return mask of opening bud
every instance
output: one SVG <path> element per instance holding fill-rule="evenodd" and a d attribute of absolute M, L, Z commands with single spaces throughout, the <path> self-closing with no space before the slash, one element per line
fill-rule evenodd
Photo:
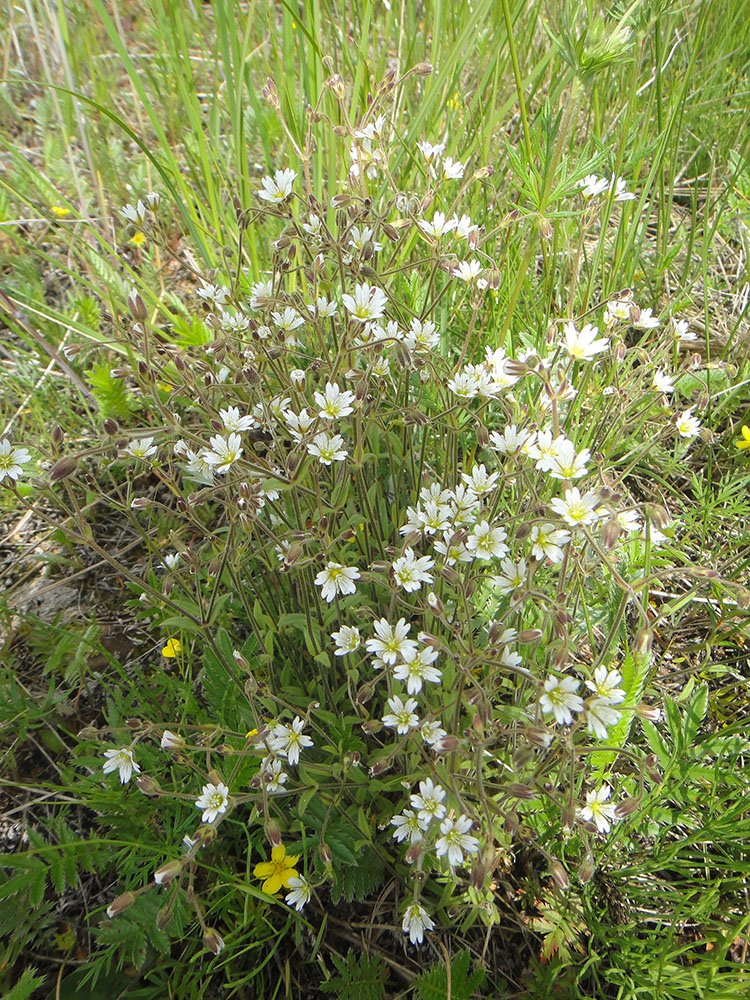
<path fill-rule="evenodd" d="M 557 886 L 562 890 L 567 890 L 570 886 L 569 877 L 564 867 L 560 861 L 556 859 L 552 859 L 550 863 L 550 872 Z"/>
<path fill-rule="evenodd" d="M 657 723 L 661 720 L 662 714 L 661 709 L 656 706 L 649 705 L 646 703 L 640 703 L 635 710 L 639 716 L 653 723 Z"/>
<path fill-rule="evenodd" d="M 154 872 L 154 882 L 158 885 L 169 885 L 175 878 L 181 874 L 183 866 L 181 860 L 174 860 L 165 863 Z"/>
<path fill-rule="evenodd" d="M 136 784 L 139 790 L 145 795 L 149 797 L 153 797 L 158 796 L 161 791 L 161 787 L 157 780 L 147 775 L 142 775 L 137 778 Z"/>
<path fill-rule="evenodd" d="M 217 955 L 225 948 L 225 942 L 216 929 L 212 928 L 206 928 L 204 932 L 203 939 L 204 946 L 215 955 Z"/>
<path fill-rule="evenodd" d="M 637 811 L 640 805 L 640 799 L 629 797 L 622 800 L 615 808 L 615 817 L 618 819 L 622 819 Z"/>
<path fill-rule="evenodd" d="M 282 838 L 280 828 L 277 822 L 272 819 L 270 819 L 265 822 L 264 831 L 267 839 L 272 847 L 280 846 L 282 842 Z"/>
<path fill-rule="evenodd" d="M 581 864 L 578 870 L 578 877 L 581 883 L 584 884 L 588 883 L 594 875 L 596 868 L 593 855 L 589 854 Z"/>
<path fill-rule="evenodd" d="M 122 912 L 134 903 L 136 897 L 133 892 L 125 892 L 114 899 L 107 908 L 107 916 L 111 918 Z"/>
<path fill-rule="evenodd" d="M 131 289 L 128 295 L 128 304 L 132 315 L 135 320 L 140 321 L 147 319 L 147 312 L 145 304 L 141 296 L 137 290 Z"/>

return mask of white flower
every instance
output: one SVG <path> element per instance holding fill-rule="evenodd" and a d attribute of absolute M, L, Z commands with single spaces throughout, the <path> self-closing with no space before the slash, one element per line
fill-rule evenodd
<path fill-rule="evenodd" d="M 190 478 L 203 483 L 212 484 L 214 480 L 214 472 L 213 467 L 206 459 L 204 452 L 196 453 L 187 447 L 185 455 L 187 462 L 185 466 L 185 472 Z"/>
<path fill-rule="evenodd" d="M 0 444 L 0 482 L 6 475 L 9 479 L 16 480 L 23 474 L 23 470 L 22 466 L 30 460 L 30 454 L 27 449 L 12 447 L 9 440 L 5 439 Z M 148 439 L 149 443 L 153 439 Z"/>
<path fill-rule="evenodd" d="M 524 429 L 518 430 L 514 424 L 507 425 L 502 434 L 496 431 L 492 432 L 489 437 L 491 447 L 502 454 L 509 455 L 514 455 L 533 445 L 534 433 Z"/>
<path fill-rule="evenodd" d="M 258 773 L 266 791 L 276 795 L 284 791 L 283 785 L 288 781 L 288 775 L 283 769 L 283 762 L 278 758 L 271 756 L 267 756 L 261 762 Z"/>
<path fill-rule="evenodd" d="M 331 634 L 331 638 L 336 642 L 336 648 L 333 655 L 341 656 L 353 653 L 358 649 L 361 643 L 359 628 L 343 625 L 340 630 Z"/>
<path fill-rule="evenodd" d="M 420 692 L 424 681 L 436 683 L 441 680 L 442 675 L 440 670 L 430 664 L 437 658 L 438 652 L 430 647 L 421 650 L 411 661 L 396 665 L 393 673 L 394 679 L 406 681 L 408 695 L 414 695 Z"/>
<path fill-rule="evenodd" d="M 318 457 L 320 462 L 325 465 L 331 465 L 333 461 L 344 461 L 348 453 L 344 447 L 344 440 L 340 435 L 336 434 L 331 436 L 324 432 L 315 435 L 313 443 L 307 445 L 308 454 Z"/>
<path fill-rule="evenodd" d="M 616 512 L 618 513 L 615 516 L 623 532 L 628 533 L 636 532 L 640 530 L 640 514 L 634 510 Z"/>
<path fill-rule="evenodd" d="M 508 594 L 524 586 L 526 581 L 527 565 L 526 560 L 522 558 L 516 564 L 510 558 L 504 558 L 501 563 L 501 573 L 492 577 L 492 582 L 496 590 L 503 594 Z"/>
<path fill-rule="evenodd" d="M 587 323 L 579 332 L 572 322 L 568 322 L 564 327 L 565 339 L 564 347 L 574 359 L 582 361 L 592 360 L 596 355 L 606 350 L 609 344 L 609 338 L 596 338 L 599 332 L 597 327 Z"/>
<path fill-rule="evenodd" d="M 580 682 L 572 677 L 566 677 L 561 680 L 555 677 L 549 677 L 544 685 L 545 692 L 540 699 L 540 705 L 545 713 L 554 713 L 556 721 L 561 724 L 569 724 L 573 721 L 571 711 L 581 711 L 583 707 L 583 700 L 574 693 L 578 688 Z"/>
<path fill-rule="evenodd" d="M 409 350 L 419 352 L 426 352 L 432 349 L 439 343 L 440 337 L 434 322 L 427 320 L 423 322 L 416 317 L 411 320 L 409 331 L 404 335 L 403 343 Z"/>
<path fill-rule="evenodd" d="M 389 714 L 383 716 L 382 721 L 387 727 L 396 728 L 397 733 L 403 735 L 408 734 L 410 730 L 419 727 L 419 718 L 415 711 L 418 704 L 415 698 L 408 698 L 405 702 L 398 696 L 393 696 L 387 700 L 387 706 L 390 710 Z"/>
<path fill-rule="evenodd" d="M 509 549 L 505 542 L 507 535 L 506 530 L 498 526 L 492 527 L 488 521 L 484 520 L 473 527 L 472 531 L 466 541 L 466 548 L 473 554 L 475 559 L 487 560 L 504 556 L 508 553 Z"/>
<path fill-rule="evenodd" d="M 290 726 L 280 723 L 275 725 L 268 739 L 268 745 L 271 750 L 287 759 L 289 763 L 293 765 L 298 763 L 300 750 L 314 745 L 313 740 L 302 732 L 306 723 L 297 715 Z"/>
<path fill-rule="evenodd" d="M 450 817 L 443 820 L 440 825 L 440 831 L 442 835 L 436 842 L 436 853 L 439 858 L 447 853 L 449 865 L 454 866 L 462 863 L 464 852 L 468 854 L 478 852 L 479 846 L 478 839 L 468 834 L 473 822 L 467 817 L 462 815 L 454 819 Z"/>
<path fill-rule="evenodd" d="M 613 705 L 622 702 L 626 696 L 626 692 L 617 685 L 623 680 L 618 670 L 610 670 L 603 665 L 596 668 L 593 681 L 589 680 L 585 682 L 587 687 L 596 694 L 598 700 L 607 705 Z"/>
<path fill-rule="evenodd" d="M 595 174 L 591 174 L 578 181 L 577 186 L 581 191 L 582 195 L 587 199 L 597 196 L 607 189 L 608 183 L 606 179 L 600 178 Z"/>
<path fill-rule="evenodd" d="M 564 439 L 557 448 L 556 453 L 551 459 L 549 473 L 554 478 L 568 480 L 581 477 L 587 475 L 586 463 L 590 458 L 590 449 L 584 449 L 578 454 L 572 442 Z"/>
<path fill-rule="evenodd" d="M 343 294 L 342 300 L 345 307 L 351 314 L 352 319 L 358 322 L 365 323 L 378 319 L 383 316 L 388 297 L 379 287 L 356 283 L 354 296 Z"/>
<path fill-rule="evenodd" d="M 404 618 L 399 619 L 395 626 L 390 625 L 384 617 L 374 623 L 376 638 L 367 639 L 365 645 L 368 652 L 372 653 L 385 664 L 396 664 L 398 657 L 409 663 L 417 655 L 417 642 L 407 638 L 411 626 L 407 624 Z"/>
<path fill-rule="evenodd" d="M 254 311 L 261 309 L 269 303 L 264 300 L 270 300 L 273 294 L 273 280 L 269 280 L 256 283 L 251 286 L 250 308 Z"/>
<path fill-rule="evenodd" d="M 435 239 L 438 239 L 448 234 L 454 230 L 458 224 L 458 220 L 455 216 L 451 218 L 447 218 L 444 212 L 436 211 L 433 216 L 432 223 L 425 220 L 420 220 L 418 224 L 424 234 Z"/>
<path fill-rule="evenodd" d="M 435 540 L 434 545 L 435 551 L 443 555 L 445 564 L 452 567 L 457 562 L 470 562 L 475 557 L 469 551 L 463 541 L 454 541 L 455 532 L 452 530 L 446 530 L 443 534 L 443 540 Z"/>
<path fill-rule="evenodd" d="M 392 836 L 399 842 L 403 842 L 408 836 L 410 844 L 422 840 L 422 835 L 429 823 L 422 820 L 411 810 L 405 808 L 403 813 L 393 816 L 390 823 L 396 827 Z"/>
<path fill-rule="evenodd" d="M 587 730 L 599 739 L 607 739 L 607 726 L 615 725 L 619 720 L 621 715 L 620 711 L 612 707 L 605 701 L 601 699 L 591 699 L 585 705 L 585 715 L 587 723 Z"/>
<path fill-rule="evenodd" d="M 219 415 L 224 425 L 225 430 L 232 432 L 243 432 L 252 428 L 255 424 L 255 418 L 249 415 L 241 416 L 238 407 L 231 406 L 226 409 L 219 410 Z"/>
<path fill-rule="evenodd" d="M 308 431 L 316 423 L 316 418 L 310 414 L 304 407 L 299 414 L 295 414 L 293 411 L 289 410 L 284 411 L 284 420 L 288 427 L 292 437 L 296 442 L 300 442 Z"/>
<path fill-rule="evenodd" d="M 481 263 L 475 259 L 462 261 L 453 267 L 451 273 L 456 277 L 468 283 L 479 277 L 483 269 Z"/>
<path fill-rule="evenodd" d="M 219 815 L 225 813 L 229 802 L 229 788 L 220 781 L 218 784 L 208 783 L 203 786 L 201 795 L 195 802 L 196 807 L 203 810 L 202 823 L 213 823 Z"/>
<path fill-rule="evenodd" d="M 324 318 L 329 318 L 337 314 L 338 307 L 336 301 L 329 301 L 324 297 L 318 297 L 316 301 L 316 311 L 318 316 Z"/>
<path fill-rule="evenodd" d="M 293 169 L 279 170 L 275 171 L 274 177 L 266 176 L 261 180 L 262 188 L 257 191 L 258 197 L 265 201 L 273 203 L 279 203 L 284 201 L 292 194 L 292 187 L 297 175 Z"/>
<path fill-rule="evenodd" d="M 167 729 L 163 732 L 160 744 L 162 749 L 169 750 L 180 750 L 184 748 L 186 744 L 185 739 L 179 735 Z"/>
<path fill-rule="evenodd" d="M 434 566 L 434 560 L 426 556 L 416 558 L 412 547 L 407 547 L 403 555 L 394 562 L 392 567 L 395 580 L 407 593 L 420 589 L 422 583 L 432 583 L 434 578 L 428 571 Z"/>
<path fill-rule="evenodd" d="M 232 433 L 226 438 L 217 435 L 210 438 L 210 445 L 212 450 L 203 452 L 203 460 L 220 473 L 226 473 L 233 464 L 239 459 L 243 452 L 240 435 L 236 433 Z"/>
<path fill-rule="evenodd" d="M 284 334 L 286 342 L 293 345 L 298 342 L 294 331 L 305 323 L 305 319 L 294 309 L 290 307 L 286 307 L 282 312 L 272 312 L 271 315 L 276 325 Z"/>
<path fill-rule="evenodd" d="M 478 231 L 479 227 L 477 225 L 473 224 L 471 218 L 467 215 L 462 215 L 456 222 L 455 232 L 458 239 L 468 239 L 471 234 Z"/>
<path fill-rule="evenodd" d="M 430 746 L 437 744 L 448 733 L 443 729 L 438 720 L 427 720 L 422 723 L 420 730 L 420 734 L 424 742 Z"/>
<path fill-rule="evenodd" d="M 451 491 L 449 500 L 451 513 L 456 526 L 467 524 L 473 521 L 480 503 L 479 499 L 475 491 L 464 483 L 456 485 L 455 490 Z M 442 531 L 449 526 L 445 525 Z"/>
<path fill-rule="evenodd" d="M 446 157 L 443 162 L 443 174 L 446 179 L 459 179 L 463 177 L 465 169 L 465 165 L 459 161 L 454 160 L 450 157 Z"/>
<path fill-rule="evenodd" d="M 582 496 L 578 488 L 574 487 L 566 490 L 564 499 L 555 498 L 550 501 L 550 506 L 554 512 L 560 515 L 567 524 L 574 527 L 593 524 L 599 517 L 597 509 L 599 502 L 596 494 L 592 489 Z"/>
<path fill-rule="evenodd" d="M 547 559 L 554 564 L 561 562 L 564 554 L 561 546 L 570 541 L 570 533 L 564 529 L 559 529 L 550 523 L 545 523 L 540 526 L 534 526 L 531 533 L 532 549 L 532 555 L 535 559 L 542 560 Z"/>
<path fill-rule="evenodd" d="M 653 329 L 659 327 L 660 323 L 659 319 L 653 316 L 653 311 L 650 307 L 641 311 L 638 320 L 633 322 L 633 326 L 638 329 L 645 330 Z"/>
<path fill-rule="evenodd" d="M 617 806 L 607 802 L 611 793 L 611 788 L 607 785 L 603 785 L 597 790 L 589 791 L 586 796 L 586 806 L 580 810 L 581 818 L 588 822 L 594 822 L 600 833 L 609 833 L 612 821 L 616 819 L 615 811 Z"/>
<path fill-rule="evenodd" d="M 498 479 L 498 473 L 488 474 L 484 464 L 473 466 L 470 473 L 462 473 L 461 477 L 464 483 L 475 493 L 478 498 L 482 498 L 488 494 L 494 489 Z"/>
<path fill-rule="evenodd" d="M 342 391 L 338 385 L 328 382 L 325 389 L 325 393 L 315 392 L 314 397 L 316 403 L 319 408 L 319 416 L 326 420 L 334 420 L 348 415 L 353 412 L 352 404 L 355 400 L 355 394 L 350 391 Z"/>
<path fill-rule="evenodd" d="M 361 228 L 357 226 L 353 226 L 349 231 L 349 237 L 348 245 L 361 253 L 368 242 L 372 248 L 373 252 L 379 252 L 382 248 L 382 243 L 373 240 L 374 233 L 371 227 L 365 226 Z"/>
<path fill-rule="evenodd" d="M 108 774 L 115 770 L 119 770 L 119 776 L 121 784 L 127 783 L 131 778 L 133 773 L 139 774 L 141 769 L 135 760 L 133 751 L 130 747 L 124 747 L 117 749 L 111 748 L 105 751 L 104 755 L 106 759 L 103 768 L 103 773 Z"/>
<path fill-rule="evenodd" d="M 568 440 L 563 434 L 553 439 L 552 431 L 547 430 L 538 432 L 535 442 L 529 447 L 528 452 L 530 458 L 535 461 L 535 469 L 544 472 L 549 472 L 553 467 L 554 461 L 562 444 Z"/>
<path fill-rule="evenodd" d="M 692 415 L 692 407 L 679 414 L 676 421 L 676 427 L 678 434 L 682 437 L 689 439 L 699 435 L 701 425 L 699 420 Z"/>
<path fill-rule="evenodd" d="M 302 229 L 311 236 L 317 236 L 320 234 L 322 222 L 319 216 L 315 213 L 311 213 L 308 218 L 308 221 L 302 223 Z"/>
<path fill-rule="evenodd" d="M 443 803 L 446 794 L 442 786 L 433 784 L 433 779 L 429 778 L 419 782 L 419 793 L 411 793 L 410 798 L 410 805 L 418 811 L 419 818 L 427 825 L 434 819 L 440 820 L 446 815 L 446 807 Z"/>
<path fill-rule="evenodd" d="M 354 581 L 360 578 L 360 571 L 355 567 L 347 567 L 334 561 L 329 561 L 325 569 L 321 570 L 315 578 L 315 584 L 322 587 L 321 596 L 328 604 L 333 601 L 337 593 L 344 595 L 356 593 L 356 586 Z"/>
<path fill-rule="evenodd" d="M 675 338 L 682 342 L 690 342 L 698 340 L 697 334 L 689 330 L 689 323 L 685 320 L 679 320 L 673 319 L 673 329 Z"/>
<path fill-rule="evenodd" d="M 301 912 L 304 906 L 310 901 L 312 894 L 312 888 L 303 876 L 293 875 L 287 878 L 286 885 L 291 891 L 286 894 L 285 899 L 286 903 L 291 906 L 293 905 L 298 912 Z"/>
<path fill-rule="evenodd" d="M 169 553 L 164 557 L 163 564 L 165 568 L 171 570 L 175 568 L 178 564 L 181 558 L 179 553 Z"/>
<path fill-rule="evenodd" d="M 138 439 L 131 441 L 124 451 L 132 457 L 145 460 L 157 453 L 157 448 L 153 443 L 153 437 Z"/>
<path fill-rule="evenodd" d="M 217 307 L 223 305 L 229 297 L 230 291 L 226 286 L 221 286 L 203 282 L 202 287 L 197 290 L 196 294 L 201 298 Z"/>
<path fill-rule="evenodd" d="M 635 194 L 626 191 L 626 183 L 624 179 L 613 174 L 607 186 L 610 191 L 614 188 L 615 192 L 614 201 L 621 202 L 632 200 L 636 198 Z"/>
<path fill-rule="evenodd" d="M 467 369 L 458 373 L 451 379 L 447 383 L 448 387 L 453 393 L 461 398 L 473 398 L 479 393 L 479 377 L 476 372 Z"/>
<path fill-rule="evenodd" d="M 659 392 L 666 394 L 670 394 L 674 392 L 673 377 L 669 375 L 659 368 L 653 373 L 653 380 L 652 384 L 654 389 Z"/>
<path fill-rule="evenodd" d="M 425 910 L 419 903 L 413 902 L 407 908 L 404 914 L 402 925 L 402 929 L 404 933 L 409 935 L 410 940 L 413 945 L 422 944 L 425 930 L 431 931 L 434 927 L 434 923 Z"/>
<path fill-rule="evenodd" d="M 135 207 L 131 204 L 126 204 L 119 212 L 127 222 L 142 226 L 145 224 L 147 211 L 146 206 L 140 199 Z"/>
<path fill-rule="evenodd" d="M 607 326 L 617 321 L 625 322 L 630 320 L 630 311 L 633 304 L 631 300 L 612 300 L 608 302 L 604 315 L 604 321 Z"/>
<path fill-rule="evenodd" d="M 436 143 L 434 145 L 427 141 L 422 140 L 422 141 L 417 142 L 417 147 L 423 155 L 428 163 L 431 163 L 442 155 L 446 148 L 445 143 Z"/>

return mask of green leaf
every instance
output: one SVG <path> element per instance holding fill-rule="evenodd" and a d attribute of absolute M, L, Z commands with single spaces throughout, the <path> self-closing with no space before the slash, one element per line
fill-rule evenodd
<path fill-rule="evenodd" d="M 480 967 L 469 973 L 471 958 L 470 951 L 461 951 L 450 959 L 451 981 L 450 1000 L 470 1000 L 478 988 L 485 982 L 485 972 Z M 417 979 L 414 984 L 415 991 L 420 1000 L 448 1000 L 448 979 L 446 967 L 442 964 L 438 964 Z"/>
<path fill-rule="evenodd" d="M 709 693 L 708 684 L 702 684 L 693 694 L 685 709 L 685 716 L 683 730 L 685 748 L 689 749 L 693 744 L 699 729 L 707 713 Z"/>
<path fill-rule="evenodd" d="M 15 986 L 10 989 L 10 991 L 4 994 L 4 1000 L 27 1000 L 45 981 L 45 976 L 38 976 L 34 970 L 30 968 L 26 968 Z"/>
<path fill-rule="evenodd" d="M 387 966 L 378 956 L 358 955 L 350 949 L 345 960 L 334 954 L 332 959 L 338 971 L 339 975 L 318 986 L 322 993 L 336 993 L 339 1000 L 382 1000 L 385 994 L 384 980 L 388 974 Z"/>

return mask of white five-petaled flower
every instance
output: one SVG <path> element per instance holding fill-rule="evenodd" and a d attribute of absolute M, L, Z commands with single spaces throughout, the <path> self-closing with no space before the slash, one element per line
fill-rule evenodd
<path fill-rule="evenodd" d="M 352 404 L 355 400 L 355 394 L 348 390 L 342 391 L 338 385 L 327 382 L 324 393 L 314 392 L 314 398 L 319 409 L 319 416 L 326 420 L 334 420 L 348 415 L 353 412 Z"/>
<path fill-rule="evenodd" d="M 591 790 L 586 795 L 586 804 L 580 811 L 581 818 L 588 822 L 594 822 L 599 832 L 606 833 L 610 830 L 612 821 L 616 819 L 616 806 L 608 801 L 612 789 L 607 785 L 603 785 L 597 790 Z"/>
<path fill-rule="evenodd" d="M 581 711 L 583 707 L 583 701 L 575 692 L 578 688 L 580 682 L 572 677 L 564 677 L 562 680 L 556 677 L 549 677 L 544 685 L 544 693 L 540 699 L 540 705 L 545 713 L 553 713 L 557 722 L 561 724 L 572 724 L 572 711 Z"/>
<path fill-rule="evenodd" d="M 105 774 L 118 770 L 121 784 L 127 783 L 131 778 L 133 773 L 139 774 L 141 770 L 135 759 L 133 751 L 130 747 L 123 747 L 118 749 L 111 748 L 105 751 L 104 755 L 106 759 L 102 769 Z"/>
<path fill-rule="evenodd" d="M 652 384 L 654 389 L 659 392 L 666 394 L 670 394 L 674 392 L 673 377 L 669 375 L 660 368 L 653 373 L 653 380 Z"/>
<path fill-rule="evenodd" d="M 417 812 L 420 820 L 428 824 L 434 819 L 440 820 L 446 815 L 446 807 L 443 803 L 446 794 L 441 785 L 435 785 L 432 779 L 428 778 L 419 782 L 419 793 L 410 794 L 410 804 Z"/>
<path fill-rule="evenodd" d="M 470 260 L 464 260 L 460 262 L 452 268 L 452 275 L 468 283 L 479 277 L 483 269 L 481 263 L 475 259 Z"/>
<path fill-rule="evenodd" d="M 232 433 L 225 438 L 217 434 L 209 439 L 211 449 L 203 452 L 203 459 L 219 473 L 226 473 L 230 468 L 241 456 L 243 452 L 240 434 Z"/>
<path fill-rule="evenodd" d="M 465 170 L 465 164 L 450 157 L 446 157 L 443 162 L 443 174 L 446 179 L 459 179 L 463 177 Z"/>
<path fill-rule="evenodd" d="M 336 642 L 336 648 L 333 655 L 340 656 L 350 654 L 355 652 L 359 647 L 361 643 L 361 637 L 358 627 L 343 625 L 340 630 L 331 634 L 331 638 Z"/>
<path fill-rule="evenodd" d="M 316 585 L 321 586 L 321 596 L 328 604 L 333 601 L 337 593 L 344 595 L 356 593 L 356 585 L 354 581 L 360 578 L 360 571 L 355 567 L 347 567 L 334 561 L 329 561 L 326 567 L 318 573 L 314 581 Z"/>
<path fill-rule="evenodd" d="M 392 835 L 399 843 L 404 841 L 408 837 L 410 843 L 415 843 L 422 840 L 422 835 L 429 823 L 422 820 L 411 809 L 404 809 L 403 813 L 393 816 L 390 823 L 396 827 Z"/>
<path fill-rule="evenodd" d="M 16 480 L 22 475 L 23 470 L 22 466 L 30 460 L 30 454 L 27 449 L 23 448 L 12 447 L 10 441 L 6 439 L 0 442 L 0 481 L 7 476 L 9 479 Z"/>
<path fill-rule="evenodd" d="M 567 322 L 564 329 L 565 337 L 564 347 L 574 359 L 582 361 L 590 361 L 598 354 L 606 350 L 609 344 L 609 338 L 598 338 L 598 328 L 590 324 L 586 324 L 579 332 L 572 322 Z"/>
<path fill-rule="evenodd" d="M 402 929 L 404 933 L 409 935 L 410 940 L 413 945 L 422 944 L 425 930 L 431 931 L 434 927 L 434 923 L 424 908 L 418 902 L 412 902 L 405 911 L 402 923 Z"/>
<path fill-rule="evenodd" d="M 607 189 L 608 183 L 605 178 L 601 178 L 594 174 L 590 174 L 578 181 L 577 186 L 580 190 L 584 198 L 589 199 L 597 196 Z"/>
<path fill-rule="evenodd" d="M 444 152 L 446 147 L 444 143 L 439 143 L 433 144 L 425 140 L 417 141 L 417 147 L 428 163 L 430 163 L 439 158 Z"/>
<path fill-rule="evenodd" d="M 297 175 L 295 171 L 291 169 L 283 170 L 279 169 L 275 173 L 273 177 L 269 176 L 262 178 L 262 188 L 257 191 L 258 197 L 265 201 L 273 203 L 279 203 L 284 201 L 292 194 L 292 187 Z"/>
<path fill-rule="evenodd" d="M 653 309 L 651 308 L 640 310 L 640 313 L 638 319 L 633 321 L 632 326 L 638 329 L 645 330 L 655 329 L 660 326 L 660 320 L 656 317 L 653 316 Z"/>
<path fill-rule="evenodd" d="M 440 724 L 439 720 L 425 720 L 422 724 L 420 730 L 420 734 L 424 742 L 430 746 L 435 746 L 441 739 L 447 735 L 446 731 Z"/>
<path fill-rule="evenodd" d="M 503 432 L 493 431 L 490 435 L 490 447 L 504 455 L 514 455 L 533 446 L 535 433 L 524 429 L 518 429 L 514 423 L 505 427 Z"/>
<path fill-rule="evenodd" d="M 283 312 L 272 312 L 271 315 L 276 326 L 284 333 L 286 343 L 293 345 L 298 342 L 294 331 L 305 324 L 305 319 L 296 310 L 291 307 L 285 307 Z"/>
<path fill-rule="evenodd" d="M 241 416 L 238 407 L 231 406 L 227 408 L 219 410 L 219 415 L 226 431 L 239 433 L 251 429 L 255 424 L 255 418 L 249 415 Z"/>
<path fill-rule="evenodd" d="M 354 296 L 343 294 L 342 300 L 345 307 L 349 312 L 353 320 L 363 323 L 369 323 L 382 317 L 388 300 L 384 292 L 376 286 L 371 286 L 366 283 L 356 283 Z"/>
<path fill-rule="evenodd" d="M 283 785 L 288 781 L 288 775 L 283 769 L 283 762 L 276 757 L 269 755 L 262 760 L 258 772 L 263 785 L 266 791 L 276 794 L 284 791 Z"/>
<path fill-rule="evenodd" d="M 596 668 L 593 680 L 588 680 L 584 683 L 604 704 L 613 705 L 622 702 L 626 696 L 626 691 L 618 686 L 622 680 L 622 676 L 616 669 L 610 670 L 604 665 Z"/>
<path fill-rule="evenodd" d="M 384 664 L 395 664 L 400 657 L 407 663 L 417 655 L 417 641 L 407 638 L 411 627 L 402 617 L 395 626 L 390 625 L 384 617 L 374 623 L 375 638 L 367 639 L 365 644 L 367 651 L 374 654 Z"/>
<path fill-rule="evenodd" d="M 406 547 L 404 554 L 394 561 L 392 569 L 396 583 L 408 593 L 420 589 L 422 583 L 432 583 L 434 578 L 428 571 L 434 566 L 434 560 L 427 556 L 416 557 L 412 547 Z"/>
<path fill-rule="evenodd" d="M 285 899 L 286 903 L 290 906 L 294 906 L 297 911 L 301 912 L 304 906 L 310 901 L 312 894 L 312 888 L 305 878 L 299 875 L 293 875 L 288 877 L 286 884 L 290 891 L 286 894 Z"/>
<path fill-rule="evenodd" d="M 348 453 L 344 446 L 344 439 L 339 434 L 331 435 L 324 432 L 315 435 L 313 442 L 307 445 L 308 453 L 317 457 L 322 464 L 327 465 L 331 465 L 333 461 L 342 461 L 346 459 Z"/>
<path fill-rule="evenodd" d="M 468 854 L 475 853 L 479 850 L 479 840 L 468 833 L 472 826 L 472 822 L 468 817 L 461 815 L 455 819 L 448 817 L 441 822 L 440 827 L 441 837 L 436 840 L 436 853 L 439 858 L 447 854 L 449 865 L 454 866 L 462 863 L 464 852 Z"/>
<path fill-rule="evenodd" d="M 607 727 L 616 724 L 621 716 L 621 712 L 613 707 L 605 700 L 597 698 L 588 700 L 585 706 L 585 716 L 587 724 L 587 730 L 599 739 L 607 739 Z"/>
<path fill-rule="evenodd" d="M 387 700 L 387 706 L 391 711 L 382 718 L 383 723 L 388 727 L 396 729 L 397 733 L 403 735 L 408 734 L 411 729 L 416 729 L 419 725 L 419 718 L 415 711 L 418 704 L 415 698 L 408 698 L 405 702 L 398 696 L 393 696 Z"/>
<path fill-rule="evenodd" d="M 145 460 L 156 454 L 158 449 L 153 443 L 153 437 L 137 439 L 130 442 L 127 446 L 124 451 L 132 457 Z"/>
<path fill-rule="evenodd" d="M 676 427 L 678 434 L 682 437 L 689 439 L 698 436 L 700 432 L 701 423 L 693 414 L 692 407 L 679 414 L 676 421 Z"/>
<path fill-rule="evenodd" d="M 554 564 L 561 563 L 564 554 L 562 546 L 570 541 L 570 533 L 564 529 L 559 529 L 550 523 L 533 526 L 531 535 L 532 549 L 532 556 L 540 561 L 547 559 Z"/>
<path fill-rule="evenodd" d="M 410 661 L 395 666 L 393 675 L 396 680 L 406 681 L 408 695 L 414 695 L 420 692 L 424 682 L 438 683 L 441 679 L 442 675 L 439 669 L 431 665 L 438 656 L 438 652 L 431 647 L 425 647 Z"/>
<path fill-rule="evenodd" d="M 499 473 L 488 474 L 485 465 L 483 464 L 473 466 L 470 473 L 462 473 L 461 476 L 463 482 L 475 493 L 478 498 L 482 498 L 488 494 L 494 489 L 498 479 Z"/>
<path fill-rule="evenodd" d="M 433 216 L 432 223 L 425 220 L 419 220 L 419 227 L 425 235 L 437 239 L 450 233 L 456 228 L 458 221 L 456 217 L 447 218 L 444 212 L 436 211 Z"/>
<path fill-rule="evenodd" d="M 298 763 L 300 750 L 314 745 L 312 739 L 303 733 L 305 722 L 297 715 L 290 726 L 280 723 L 275 725 L 268 739 L 268 745 L 271 750 L 287 759 L 289 763 L 293 765 Z"/>
<path fill-rule="evenodd" d="M 589 490 L 582 496 L 579 489 L 575 487 L 565 490 L 565 499 L 555 498 L 550 501 L 550 506 L 555 513 L 559 514 L 567 524 L 573 527 L 594 524 L 599 518 L 598 506 L 599 500 L 594 490 Z"/>
<path fill-rule="evenodd" d="M 203 810 L 202 823 L 213 823 L 219 815 L 225 813 L 229 802 L 229 789 L 223 782 L 216 784 L 209 782 L 203 786 L 201 795 L 195 802 L 196 807 Z"/>
<path fill-rule="evenodd" d="M 553 478 L 569 480 L 587 475 L 586 462 L 590 459 L 591 452 L 587 448 L 577 453 L 573 443 L 566 439 L 560 443 L 556 450 L 556 454 L 551 458 L 549 473 Z"/>
<path fill-rule="evenodd" d="M 492 527 L 486 519 L 474 526 L 466 541 L 466 549 L 477 559 L 487 560 L 504 556 L 510 551 L 505 542 L 507 534 L 504 528 L 498 526 Z"/>
<path fill-rule="evenodd" d="M 509 558 L 504 558 L 501 563 L 501 573 L 492 577 L 492 582 L 495 588 L 499 593 L 508 594 L 524 586 L 526 581 L 527 567 L 526 559 L 521 558 L 516 564 Z"/>

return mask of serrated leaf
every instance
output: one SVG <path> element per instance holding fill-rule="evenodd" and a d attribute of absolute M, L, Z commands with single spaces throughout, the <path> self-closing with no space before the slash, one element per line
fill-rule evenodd
<path fill-rule="evenodd" d="M 706 715 L 708 707 L 709 690 L 707 684 L 701 684 L 693 694 L 684 710 L 685 715 L 683 733 L 686 748 L 690 748 Z"/>
<path fill-rule="evenodd" d="M 484 983 L 485 973 L 480 967 L 469 974 L 471 958 L 470 951 L 462 951 L 451 958 L 451 983 L 450 1000 L 470 1000 L 474 993 Z M 414 981 L 415 991 L 420 1000 L 448 1000 L 448 980 L 446 967 L 441 962 Z"/>

